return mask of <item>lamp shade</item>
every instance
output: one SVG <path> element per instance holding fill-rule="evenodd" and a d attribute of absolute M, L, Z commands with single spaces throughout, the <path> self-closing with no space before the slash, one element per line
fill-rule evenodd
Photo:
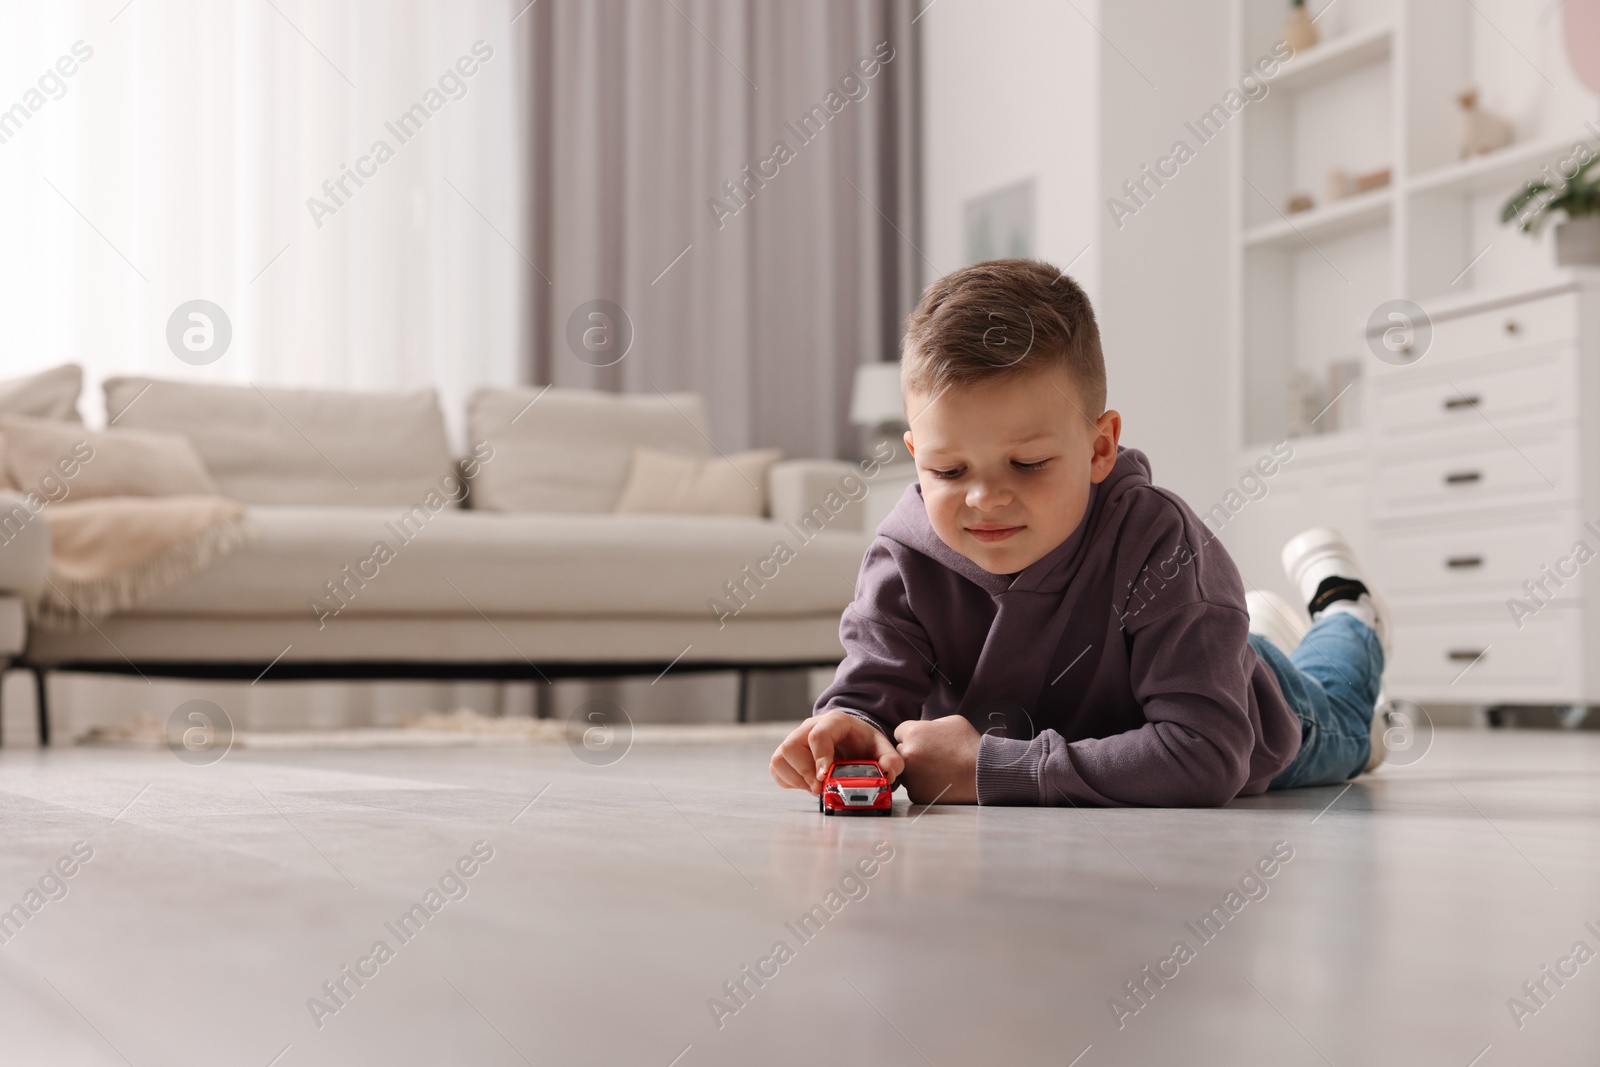
<path fill-rule="evenodd" d="M 900 364 L 896 361 L 868 363 L 858 366 L 855 373 L 852 401 L 849 416 L 851 422 L 857 426 L 873 427 L 894 423 L 906 423 L 900 384 Z"/>

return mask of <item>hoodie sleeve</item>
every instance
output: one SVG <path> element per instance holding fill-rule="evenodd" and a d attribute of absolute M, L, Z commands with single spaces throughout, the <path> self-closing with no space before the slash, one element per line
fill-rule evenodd
<path fill-rule="evenodd" d="M 1030 741 L 985 735 L 979 755 L 978 784 L 980 804 L 1216 806 L 1235 798 L 1248 779 L 1255 736 L 1247 709 L 1252 667 L 1240 650 L 1248 620 L 1235 609 L 1197 602 L 1168 612 L 1132 636 L 1134 687 L 1148 721 L 1142 727 L 1111 736 L 1068 742 L 1049 729 Z"/>
<path fill-rule="evenodd" d="M 1146 721 L 1143 726 L 1110 736 L 1068 742 L 1058 733 L 1047 729 L 1031 740 L 984 736 L 979 756 L 978 789 L 981 804 L 1215 806 L 1233 799 L 1248 781 L 1256 738 L 1252 714 L 1255 654 L 1248 644 L 1248 617 L 1243 608 L 1243 586 L 1230 560 L 1180 513 L 1169 515 L 1165 530 L 1134 576 L 1136 581 L 1155 567 L 1167 581 L 1135 612 L 1124 613 L 1130 682 Z M 1167 577 L 1175 559 L 1178 573 Z"/>
<path fill-rule="evenodd" d="M 895 727 L 902 721 L 919 718 L 932 688 L 933 648 L 928 636 L 912 612 L 900 569 L 884 538 L 874 541 L 864 558 L 856 586 L 856 596 L 841 616 L 840 637 L 846 653 L 833 682 L 817 701 L 814 716 L 838 709 L 866 720 L 892 739 Z"/>

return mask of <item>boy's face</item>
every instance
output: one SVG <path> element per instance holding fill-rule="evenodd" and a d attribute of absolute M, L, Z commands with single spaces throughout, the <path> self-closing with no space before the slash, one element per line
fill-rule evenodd
<path fill-rule="evenodd" d="M 1085 514 L 1091 485 L 1105 479 L 1115 462 L 1121 415 L 1111 409 L 1093 419 L 1085 411 L 1074 383 L 1063 368 L 1049 367 L 926 395 L 914 391 L 905 398 L 911 426 L 904 439 L 914 456 L 926 510 L 935 532 L 945 544 L 992 574 L 1015 574 L 1042 558 L 1072 534 Z"/>

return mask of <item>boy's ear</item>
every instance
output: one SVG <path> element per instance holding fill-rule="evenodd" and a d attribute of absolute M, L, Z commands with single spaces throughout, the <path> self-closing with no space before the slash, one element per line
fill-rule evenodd
<path fill-rule="evenodd" d="M 903 441 L 909 453 L 914 457 L 914 445 L 912 433 L 909 429 L 903 433 Z"/>
<path fill-rule="evenodd" d="M 1102 482 L 1110 473 L 1116 461 L 1118 443 L 1120 438 L 1121 422 L 1120 413 L 1114 410 L 1108 409 L 1094 423 L 1095 436 L 1092 445 L 1092 455 L 1090 473 L 1090 480 L 1094 483 Z"/>

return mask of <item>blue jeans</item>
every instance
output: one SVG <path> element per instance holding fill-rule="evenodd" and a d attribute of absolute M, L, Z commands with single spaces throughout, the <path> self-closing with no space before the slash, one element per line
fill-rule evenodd
<path fill-rule="evenodd" d="M 1276 675 L 1287 703 L 1301 721 L 1302 741 L 1298 756 L 1268 785 L 1270 790 L 1334 784 L 1361 774 L 1370 756 L 1370 732 L 1384 661 L 1380 643 L 1374 630 L 1347 612 L 1325 616 L 1312 626 L 1290 657 L 1261 636 L 1250 634 L 1250 643 Z"/>

